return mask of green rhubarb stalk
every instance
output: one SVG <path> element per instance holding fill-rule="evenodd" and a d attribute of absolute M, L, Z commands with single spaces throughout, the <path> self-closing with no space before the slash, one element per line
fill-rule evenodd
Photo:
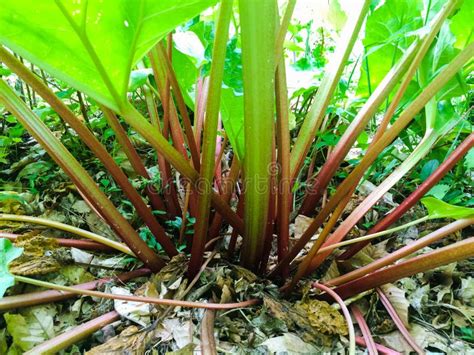
<path fill-rule="evenodd" d="M 292 196 L 290 178 L 290 150 L 289 109 L 289 104 L 286 79 L 285 62 L 281 54 L 279 67 L 276 72 L 276 100 L 277 122 L 277 135 L 278 161 L 280 169 L 280 174 L 278 184 L 277 218 L 278 238 L 278 259 L 282 260 L 288 252 L 289 244 L 289 238 L 290 234 L 289 230 Z M 289 270 L 284 270 L 283 275 L 287 274 Z"/>
<path fill-rule="evenodd" d="M 217 25 L 213 51 L 207 105 L 205 116 L 205 126 L 203 140 L 202 161 L 200 171 L 200 176 L 199 183 L 196 190 L 198 194 L 198 213 L 196 217 L 195 233 L 193 239 L 191 258 L 189 266 L 189 272 L 192 278 L 198 271 L 203 261 L 204 246 L 206 241 L 210 213 L 211 197 L 215 165 L 215 160 L 216 142 L 219 114 L 222 84 L 224 72 L 224 66 L 226 54 L 226 48 L 229 31 L 229 26 L 232 14 L 232 8 L 233 0 L 223 0 L 220 6 L 219 17 Z"/>
<path fill-rule="evenodd" d="M 270 167 L 272 160 L 272 152 L 274 128 L 274 89 L 276 20 L 275 22 L 277 8 L 275 0 L 239 0 L 241 27 L 244 103 L 244 125 L 245 147 L 246 154 L 243 160 L 243 169 L 245 193 L 244 224 L 245 229 L 241 257 L 241 265 L 257 271 L 262 255 L 267 223 L 270 197 Z"/>
<path fill-rule="evenodd" d="M 296 0 L 289 0 L 286 7 L 285 11 L 280 24 L 276 40 L 275 51 L 275 61 L 276 65 L 280 65 L 280 58 L 283 52 L 284 42 L 288 29 L 294 9 L 296 5 Z"/>
<path fill-rule="evenodd" d="M 330 154 L 329 158 L 324 164 L 315 179 L 311 181 L 304 200 L 300 209 L 301 213 L 308 215 L 312 214 L 323 193 L 334 174 L 356 140 L 371 118 L 376 114 L 377 110 L 406 72 L 418 50 L 420 42 L 416 40 L 409 48 L 396 64 L 386 75 L 349 125 Z"/>
<path fill-rule="evenodd" d="M 321 248 L 317 253 L 318 254 L 328 251 L 331 251 L 338 248 L 360 242 L 370 240 L 402 230 L 418 224 L 427 221 L 433 218 L 429 216 L 425 216 L 420 218 L 402 225 L 376 233 L 370 234 L 360 237 L 355 238 L 345 241 L 329 245 L 329 246 Z"/>
<path fill-rule="evenodd" d="M 350 231 L 356 224 L 384 195 L 391 188 L 417 164 L 420 160 L 426 156 L 440 137 L 447 133 L 450 128 L 449 124 L 445 125 L 440 128 L 436 128 L 437 118 L 437 103 L 434 97 L 427 102 L 425 109 L 425 123 L 426 127 L 424 137 L 415 149 L 399 167 L 391 174 L 373 191 L 367 196 L 364 200 L 344 221 L 327 240 L 325 245 L 329 245 L 340 242 Z M 316 256 L 304 272 L 300 270 L 303 274 L 310 272 L 320 265 L 331 252 L 327 251 Z M 424 76 L 422 71 L 419 76 L 424 85 Z"/>

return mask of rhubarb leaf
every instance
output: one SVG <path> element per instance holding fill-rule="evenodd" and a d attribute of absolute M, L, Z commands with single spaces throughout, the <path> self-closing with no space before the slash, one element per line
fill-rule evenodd
<path fill-rule="evenodd" d="M 474 208 L 463 207 L 461 206 L 452 205 L 441 200 L 437 199 L 433 197 L 426 197 L 421 200 L 422 204 L 427 208 L 428 212 L 430 218 L 449 218 L 458 219 L 474 217 Z"/>
<path fill-rule="evenodd" d="M 10 240 L 4 238 L 0 238 L 0 298 L 3 296 L 8 288 L 14 285 L 14 276 L 9 272 L 8 268 L 8 264 L 18 257 L 23 253 L 23 249 L 13 246 Z"/>
<path fill-rule="evenodd" d="M 414 1 L 408 0 L 387 0 L 367 17 L 365 32 L 365 36 L 362 42 L 365 48 L 365 57 L 361 66 L 361 78 L 359 81 L 357 92 L 363 96 L 369 96 L 397 61 L 403 54 L 404 50 L 412 43 L 415 38 L 415 31 L 423 26 L 421 14 L 423 2 L 419 0 Z"/>
<path fill-rule="evenodd" d="M 27 308 L 18 313 L 9 313 L 3 314 L 8 332 L 12 338 L 13 346 L 20 349 L 22 354 L 23 353 L 44 342 L 49 339 L 54 338 L 58 332 L 55 329 L 55 317 L 57 313 L 54 303 L 52 304 L 28 308 Z M 64 318 L 65 314 L 61 316 Z"/>
<path fill-rule="evenodd" d="M 451 20 L 450 25 L 452 33 L 454 34 L 456 38 L 455 47 L 461 49 L 467 45 L 473 40 L 474 34 L 474 27 L 472 24 L 472 16 L 474 12 L 474 1 L 465 0 L 462 5 L 459 11 L 455 14 Z"/>
<path fill-rule="evenodd" d="M 218 0 L 139 0 L 135 1 L 123 0 L 92 0 L 86 1 L 64 0 L 37 1 L 32 0 L 3 1 L 0 16 L 0 43 L 14 51 L 51 74 L 90 96 L 99 102 L 117 111 L 125 104 L 131 69 L 155 44 L 174 28 L 215 4 Z"/>

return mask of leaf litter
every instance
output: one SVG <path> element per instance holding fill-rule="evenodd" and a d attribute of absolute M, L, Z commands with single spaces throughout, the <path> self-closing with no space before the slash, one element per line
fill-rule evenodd
<path fill-rule="evenodd" d="M 183 254 L 178 255 L 158 274 L 123 284 L 110 283 L 101 287 L 106 292 L 205 302 L 236 302 L 256 297 L 264 300 L 261 306 L 217 312 L 211 332 L 214 336 L 217 352 L 250 353 L 285 352 L 289 354 L 304 353 L 330 353 L 347 346 L 347 326 L 337 307 L 315 299 L 306 286 L 300 287 L 299 296 L 290 300 L 281 299 L 277 286 L 241 267 L 224 261 L 217 253 L 194 286 L 188 291 L 189 281 L 185 274 L 187 259 Z M 5 325 L 0 335 L 0 348 L 7 354 L 19 354 L 52 337 L 114 309 L 122 315 L 121 320 L 95 333 L 93 337 L 69 349 L 66 354 L 79 354 L 80 349 L 91 348 L 86 354 L 142 354 L 147 353 L 196 354 L 201 352 L 201 330 L 205 312 L 201 310 L 94 299 L 84 297 L 52 305 L 31 307 L 3 314 L 1 321 Z M 472 330 L 474 319 L 472 310 L 473 286 L 472 271 L 467 261 L 421 275 L 417 275 L 383 287 L 384 291 L 419 345 L 435 352 L 456 353 L 467 353 L 473 340 Z M 126 259 L 59 247 L 53 237 L 59 235 L 47 229 L 21 224 L 2 225 L 10 231 L 23 233 L 14 243 L 19 247 L 24 247 L 27 258 L 18 260 L 11 265 L 15 273 L 34 276 L 59 284 L 68 285 L 86 282 L 109 275 L 130 265 Z M 348 262 L 342 263 L 331 260 L 320 277 L 323 281 L 339 276 L 341 270 L 347 270 L 364 265 L 405 243 L 429 232 L 437 224 L 427 223 L 422 227 L 399 233 L 393 238 L 366 247 Z M 411 349 L 401 336 L 374 293 L 355 301 L 363 311 L 376 341 L 386 346 L 408 353 Z M 49 217 L 91 229 L 86 216 L 94 213 L 80 200 L 73 199 L 66 188 L 65 195 L 54 203 L 66 207 L 65 213 L 54 210 L 42 210 Z M 23 212 L 21 202 L 7 200 L 7 212 Z M 294 226 L 295 236 L 309 221 L 298 218 L 302 226 Z M 26 286 L 22 292 L 36 290 L 33 286 Z M 11 289 L 11 294 L 19 292 L 18 285 Z M 462 238 L 456 232 L 450 239 Z M 44 207 L 33 206 L 39 213 Z"/>

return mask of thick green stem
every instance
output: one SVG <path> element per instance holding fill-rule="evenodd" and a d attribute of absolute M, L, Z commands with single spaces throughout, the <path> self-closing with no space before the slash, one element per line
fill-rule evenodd
<path fill-rule="evenodd" d="M 191 258 L 189 266 L 189 272 L 192 277 L 198 272 L 203 260 L 204 247 L 206 240 L 210 213 L 211 197 L 215 165 L 215 160 L 216 142 L 219 114 L 221 90 L 224 72 L 224 66 L 226 54 L 226 46 L 228 38 L 230 20 L 231 20 L 233 0 L 222 0 L 220 7 L 213 50 L 207 105 L 204 127 L 202 158 L 199 183 L 197 187 L 198 199 L 198 209 L 196 219 L 195 232 L 193 240 Z"/>
<path fill-rule="evenodd" d="M 288 29 L 294 9 L 296 5 L 296 0 L 288 0 L 286 8 L 280 24 L 278 29 L 278 33 L 276 38 L 275 53 L 275 61 L 276 65 L 281 65 L 280 59 L 283 53 L 284 42 Z"/>
<path fill-rule="evenodd" d="M 272 158 L 272 147 L 274 128 L 274 84 L 275 62 L 274 54 L 275 46 L 276 25 L 275 20 L 277 8 L 275 0 L 239 0 L 241 26 L 242 58 L 244 89 L 244 122 L 245 150 L 246 154 L 243 160 L 243 168 L 245 191 L 244 223 L 245 229 L 241 258 L 242 265 L 254 270 L 258 268 L 262 256 L 267 222 L 270 197 L 270 173 Z"/>
<path fill-rule="evenodd" d="M 290 112 L 287 88 L 285 66 L 283 56 L 281 56 L 279 65 L 276 72 L 276 99 L 277 121 L 277 135 L 278 161 L 280 169 L 280 174 L 277 188 L 278 192 L 277 226 L 278 232 L 278 260 L 282 260 L 288 252 L 289 244 L 289 230 L 291 207 L 292 200 L 290 176 L 290 147 L 289 112 Z M 287 274 L 289 270 L 284 270 L 283 275 Z"/>

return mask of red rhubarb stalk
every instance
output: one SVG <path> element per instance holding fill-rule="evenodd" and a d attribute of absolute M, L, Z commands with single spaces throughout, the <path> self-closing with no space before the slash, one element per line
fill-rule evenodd
<path fill-rule="evenodd" d="M 14 309 L 38 305 L 47 303 L 51 303 L 77 297 L 76 293 L 53 290 L 47 290 L 45 291 L 40 291 L 27 293 L 19 295 L 4 297 L 0 299 L 0 311 L 6 311 Z M 115 276 L 96 280 L 74 286 L 75 289 L 91 290 L 95 289 L 107 283 L 115 281 L 122 283 L 132 279 L 151 274 L 151 270 L 143 268 Z"/>
<path fill-rule="evenodd" d="M 377 343 L 375 343 L 375 346 L 380 355 L 402 355 L 401 353 L 389 348 L 384 346 Z M 364 338 L 356 336 L 356 344 L 363 347 L 366 347 L 366 343 Z"/>
<path fill-rule="evenodd" d="M 339 295 L 339 294 L 334 291 L 328 287 L 317 282 L 312 283 L 312 288 L 316 288 L 325 292 L 335 301 L 338 303 L 345 318 L 347 324 L 349 336 L 349 354 L 351 355 L 355 354 L 355 332 L 351 316 L 349 311 L 343 300 Z"/>
<path fill-rule="evenodd" d="M 68 347 L 73 345 L 82 340 L 88 337 L 105 326 L 120 319 L 120 314 L 114 310 L 82 324 L 46 341 L 24 353 L 26 355 L 49 354 L 55 354 Z"/>
<path fill-rule="evenodd" d="M 474 256 L 474 236 L 464 240 L 442 248 L 409 259 L 394 265 L 392 265 L 357 279 L 353 280 L 335 288 L 334 291 L 338 293 L 343 299 L 354 296 L 360 293 L 380 286 L 384 284 L 393 282 L 420 272 L 425 272 L 450 263 L 466 259 Z M 327 299 L 329 296 L 323 297 Z"/>
<path fill-rule="evenodd" d="M 474 224 L 474 218 L 462 219 L 451 223 L 395 251 L 364 266 L 326 282 L 327 285 L 335 286 L 343 284 L 364 276 L 385 266 L 392 264 L 397 261 L 455 232 Z"/>
<path fill-rule="evenodd" d="M 369 328 L 360 309 L 354 304 L 352 305 L 351 306 L 351 310 L 353 315 L 357 322 L 362 333 L 363 337 L 365 341 L 365 345 L 368 351 L 369 355 L 374 355 L 378 354 L 378 352 L 374 341 Z"/>
<path fill-rule="evenodd" d="M 435 185 L 452 169 L 455 165 L 474 145 L 474 133 L 471 133 L 449 156 L 425 181 L 398 206 L 388 215 L 380 221 L 366 233 L 371 234 L 377 233 L 386 229 L 401 218 L 402 215 L 412 207 Z M 371 241 L 363 241 L 352 246 L 338 258 L 344 260 L 348 259 L 354 255 Z"/>
<path fill-rule="evenodd" d="M 399 316 L 388 298 L 383 291 L 378 287 L 376 290 L 382 303 L 402 335 L 407 342 L 413 349 L 417 354 L 422 355 L 425 353 L 418 345 L 409 332 L 403 323 L 403 322 Z"/>

